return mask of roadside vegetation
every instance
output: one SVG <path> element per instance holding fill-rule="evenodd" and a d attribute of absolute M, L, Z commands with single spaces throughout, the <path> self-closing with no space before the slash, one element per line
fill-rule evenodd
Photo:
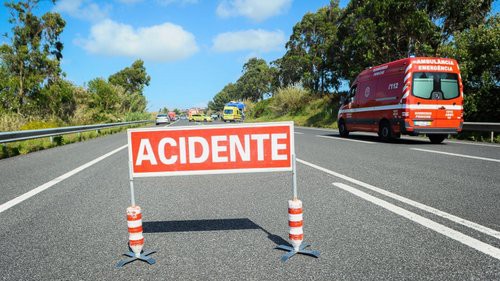
<path fill-rule="evenodd" d="M 78 86 L 66 79 L 60 65 L 63 58 L 64 45 L 59 38 L 66 24 L 60 14 L 53 12 L 40 13 L 37 9 L 39 0 L 28 0 L 26 1 L 7 1 L 3 4 L 9 8 L 11 31 L 3 30 L 0 48 L 0 131 L 28 130 L 68 126 L 152 119 L 152 115 L 146 112 L 147 101 L 143 94 L 143 88 L 149 85 L 150 77 L 147 73 L 142 60 L 137 60 L 130 66 L 118 71 L 106 78 L 98 77 L 89 81 L 83 86 Z M 93 133 L 83 133 L 77 137 L 71 136 L 60 137 L 60 141 L 35 140 L 3 145 L 0 152 L 0 158 L 29 152 L 88 138 L 95 137 Z M 118 129 L 109 129 L 113 132 Z"/>
<path fill-rule="evenodd" d="M 313 13 L 308 13 L 293 27 L 293 31 L 287 43 L 284 56 L 269 63 L 260 58 L 251 58 L 243 65 L 242 74 L 236 81 L 228 84 L 209 101 L 209 109 L 220 113 L 225 103 L 234 100 L 246 101 L 248 121 L 294 120 L 297 125 L 337 128 L 336 117 L 340 98 L 347 90 L 349 85 L 361 71 L 369 67 L 404 58 L 410 55 L 454 58 L 459 62 L 464 89 L 464 117 L 466 122 L 500 122 L 500 17 L 499 13 L 491 14 L 493 0 L 467 0 L 461 1 L 439 0 L 380 0 L 352 1 L 344 8 L 339 8 L 339 1 L 332 0 L 329 5 Z M 476 140 L 489 139 L 489 133 L 465 133 L 458 137 Z"/>
<path fill-rule="evenodd" d="M 41 15 L 37 8 L 39 1 L 31 0 L 29 1 L 7 1 L 3 4 L 10 9 L 10 19 L 11 31 L 4 30 L 3 42 L 0 46 L 0 131 L 6 131 L 89 124 L 135 120 L 150 118 L 149 114 L 145 112 L 147 103 L 143 93 L 144 87 L 149 85 L 150 77 L 147 73 L 142 60 L 137 60 L 127 67 L 106 78 L 98 77 L 91 80 L 83 86 L 76 86 L 70 81 L 66 80 L 60 64 L 63 57 L 64 44 L 59 40 L 66 24 L 60 13 L 48 12 Z"/>

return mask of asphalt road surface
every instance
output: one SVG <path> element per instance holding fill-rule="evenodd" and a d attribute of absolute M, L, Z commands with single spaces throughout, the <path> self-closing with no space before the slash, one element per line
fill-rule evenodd
<path fill-rule="evenodd" d="M 143 208 L 144 249 L 158 251 L 151 256 L 158 261 L 153 265 L 138 261 L 119 268 L 114 267 L 127 250 L 128 237 L 125 210 L 130 204 L 126 133 L 121 133 L 0 161 L 0 279 L 7 280 L 500 280 L 500 145 L 447 141 L 440 145 L 434 145 L 424 138 L 404 138 L 393 143 L 380 142 L 375 135 L 354 133 L 347 139 L 340 138 L 337 131 L 296 127 L 294 136 L 297 159 L 298 196 L 304 202 L 304 224 L 305 242 L 312 243 L 311 249 L 321 251 L 319 259 L 298 254 L 286 262 L 279 260 L 285 252 L 273 248 L 287 243 L 288 231 L 287 200 L 292 198 L 291 172 L 135 178 L 136 202 Z M 210 124 L 192 123 L 182 120 L 173 125 L 205 126 Z"/>

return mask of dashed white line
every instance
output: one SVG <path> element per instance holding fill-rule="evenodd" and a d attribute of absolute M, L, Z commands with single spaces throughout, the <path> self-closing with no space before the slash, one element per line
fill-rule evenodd
<path fill-rule="evenodd" d="M 446 152 L 431 150 L 422 149 L 416 148 L 410 148 L 410 150 L 412 150 L 424 152 L 440 154 L 446 155 L 459 157 L 466 158 L 481 160 L 487 161 L 498 162 L 500 163 L 500 159 L 496 159 L 490 158 L 480 157 L 468 155 L 459 154 Z"/>
<path fill-rule="evenodd" d="M 331 140 L 335 140 L 348 141 L 361 143 L 374 144 L 377 142 L 364 141 L 352 139 L 346 138 L 336 137 L 334 136 L 330 136 L 316 135 L 316 137 L 329 139 Z"/>
<path fill-rule="evenodd" d="M 295 131 L 294 133 L 299 135 L 303 135 L 305 133 Z"/>
<path fill-rule="evenodd" d="M 76 168 L 38 187 L 11 200 L 1 205 L 0 206 L 0 213 L 1 213 L 18 204 L 34 196 L 39 193 L 44 191 L 62 181 L 89 167 L 122 150 L 129 145 L 124 145 L 87 163 Z"/>
<path fill-rule="evenodd" d="M 366 183 L 352 178 L 342 174 L 338 173 L 300 159 L 296 159 L 297 162 L 301 163 L 334 176 L 345 180 L 360 186 L 388 197 L 399 201 L 414 207 L 449 220 L 456 223 L 470 228 L 500 240 L 500 232 L 495 230 L 473 222 L 467 220 L 423 204 L 404 197 L 385 190 Z"/>
<path fill-rule="evenodd" d="M 476 239 L 450 228 L 414 213 L 383 200 L 368 194 L 348 185 L 341 183 L 333 183 L 333 185 L 372 203 L 384 208 L 394 213 L 410 220 L 450 238 L 499 260 L 500 260 L 500 249 Z"/>

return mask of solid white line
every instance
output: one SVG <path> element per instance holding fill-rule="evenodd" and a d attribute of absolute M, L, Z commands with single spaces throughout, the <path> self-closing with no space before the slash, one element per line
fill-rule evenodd
<path fill-rule="evenodd" d="M 401 196 L 363 182 L 338 173 L 305 161 L 300 159 L 296 159 L 296 161 L 339 178 L 340 178 L 378 193 L 399 201 L 425 211 L 441 217 L 470 228 L 495 238 L 500 239 L 500 232 L 490 228 L 481 225 L 456 216 L 423 204 Z"/>
<path fill-rule="evenodd" d="M 466 158 L 475 159 L 487 161 L 498 162 L 500 163 L 500 159 L 487 158 L 474 156 L 459 154 L 445 152 L 439 151 L 430 150 L 415 148 L 410 148 L 410 150 L 420 151 L 425 152 L 440 154 L 448 155 L 453 156 L 461 157 Z"/>
<path fill-rule="evenodd" d="M 108 157 L 122 150 L 129 145 L 125 145 L 120 147 L 89 162 L 74 169 L 32 190 L 9 201 L 1 205 L 0 206 L 0 213 L 1 213 L 14 206 L 32 197 L 41 192 L 42 192 L 60 182 L 91 166 Z"/>
<path fill-rule="evenodd" d="M 469 145 L 480 146 L 491 147 L 500 148 L 500 145 L 490 144 L 479 143 L 455 141 L 445 140 L 445 143 L 451 143 L 458 144 Z"/>
<path fill-rule="evenodd" d="M 297 129 L 313 130 L 318 131 L 334 132 L 338 132 L 338 129 L 326 128 L 319 128 L 311 127 L 297 126 L 293 126 Z"/>
<path fill-rule="evenodd" d="M 342 183 L 334 183 L 332 184 L 359 197 L 399 215 L 419 224 L 457 241 L 461 243 L 499 260 L 500 260 L 500 249 L 478 240 L 469 236 L 426 218 L 385 201 Z"/>
<path fill-rule="evenodd" d="M 370 144 L 374 144 L 377 142 L 364 141 L 352 139 L 346 138 L 337 137 L 333 136 L 328 136 L 316 135 L 316 137 L 324 138 L 332 140 L 350 141 L 352 142 L 365 143 Z"/>

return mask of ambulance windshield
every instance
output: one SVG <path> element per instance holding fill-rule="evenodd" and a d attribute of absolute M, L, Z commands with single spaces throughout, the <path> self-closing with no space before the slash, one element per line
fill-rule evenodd
<path fill-rule="evenodd" d="M 459 96 L 459 92 L 458 75 L 454 73 L 434 72 L 417 72 L 413 74 L 413 95 L 420 98 L 427 99 L 444 99 L 444 100 L 456 98 Z"/>

